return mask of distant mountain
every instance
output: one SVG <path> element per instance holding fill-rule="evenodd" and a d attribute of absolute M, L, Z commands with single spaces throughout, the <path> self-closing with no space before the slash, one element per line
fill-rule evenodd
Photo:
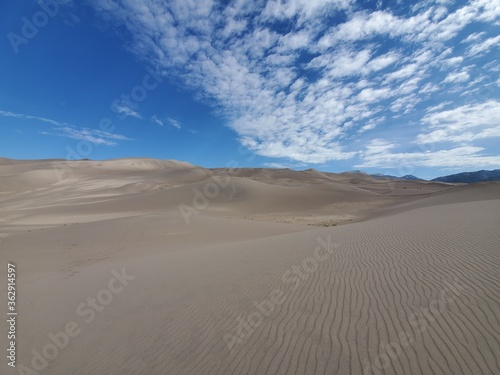
<path fill-rule="evenodd" d="M 361 174 L 365 174 L 366 176 L 366 173 L 360 170 L 354 170 L 350 171 L 347 171 L 342 173 L 346 173 Z"/>
<path fill-rule="evenodd" d="M 402 179 L 411 181 L 416 180 L 422 180 L 422 179 L 417 177 L 413 175 L 406 175 L 399 178 L 401 178 Z"/>
<path fill-rule="evenodd" d="M 390 175 L 380 174 L 382 173 L 378 173 L 369 175 L 375 178 L 385 178 L 400 179 L 412 181 L 417 180 L 421 180 L 421 179 L 415 176 L 411 175 L 407 175 L 400 177 Z"/>
<path fill-rule="evenodd" d="M 456 183 L 474 183 L 488 181 L 500 181 L 500 169 L 490 171 L 484 170 L 472 172 L 466 172 L 445 176 L 439 177 L 429 181 L 435 182 Z M 392 175 L 388 175 L 380 173 L 369 174 L 360 170 L 351 170 L 353 171 L 343 172 L 344 173 L 359 174 L 371 177 L 377 179 L 398 179 L 410 181 L 420 180 L 421 181 L 427 181 L 412 175 L 407 175 L 400 177 Z"/>
<path fill-rule="evenodd" d="M 388 175 L 380 173 L 377 173 L 369 175 L 376 178 L 397 178 L 396 176 Z"/>
<path fill-rule="evenodd" d="M 445 176 L 434 179 L 432 181 L 440 182 L 455 183 L 474 183 L 488 181 L 500 181 L 500 169 L 490 171 L 484 170 L 473 172 L 466 172 Z"/>

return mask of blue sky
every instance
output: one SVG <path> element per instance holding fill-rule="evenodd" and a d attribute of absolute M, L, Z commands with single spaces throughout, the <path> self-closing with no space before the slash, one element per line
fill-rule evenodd
<path fill-rule="evenodd" d="M 310 168 L 336 172 L 355 169 L 399 175 L 412 174 L 425 178 L 471 170 L 500 168 L 500 82 L 499 78 L 500 8 L 499 1 L 370 1 L 326 0 L 215 1 L 173 0 L 165 1 L 49 0 L 41 1 L 4 1 L 0 7 L 0 155 L 12 158 L 79 158 L 102 159 L 135 156 L 182 160 L 206 167 L 222 167 L 233 161 L 240 166 Z"/>

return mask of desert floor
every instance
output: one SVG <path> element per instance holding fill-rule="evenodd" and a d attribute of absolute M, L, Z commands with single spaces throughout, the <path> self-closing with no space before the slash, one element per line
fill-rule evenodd
<path fill-rule="evenodd" d="M 0 374 L 52 374 L 57 375 L 128 374 L 500 374 L 500 183 L 455 185 L 415 181 L 373 179 L 367 175 L 351 173 L 335 174 L 309 170 L 300 172 L 284 169 L 205 169 L 181 162 L 146 159 L 124 159 L 105 161 L 20 160 L 0 159 L 0 296 L 5 314 L 0 325 L 2 347 L 7 346 L 7 262 L 16 264 L 17 368 L 8 367 L 5 349 L 0 362 Z"/>

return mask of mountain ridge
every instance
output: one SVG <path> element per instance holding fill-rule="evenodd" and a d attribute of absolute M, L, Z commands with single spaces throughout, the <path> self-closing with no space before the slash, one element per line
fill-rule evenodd
<path fill-rule="evenodd" d="M 459 183 L 474 183 L 492 181 L 500 181 L 500 169 L 493 170 L 483 170 L 471 172 L 463 172 L 455 174 L 440 177 L 430 180 L 436 182 Z"/>

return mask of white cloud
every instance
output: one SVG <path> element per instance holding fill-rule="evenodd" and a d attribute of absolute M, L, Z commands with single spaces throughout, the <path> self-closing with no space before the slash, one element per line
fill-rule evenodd
<path fill-rule="evenodd" d="M 454 37 L 469 23 L 480 15 L 484 5 L 480 2 L 476 1 L 449 14 L 444 18 L 443 7 L 432 7 L 414 16 L 406 18 L 395 16 L 387 11 L 363 12 L 355 13 L 349 21 L 335 27 L 319 41 L 319 45 L 323 48 L 330 48 L 339 42 L 364 40 L 373 38 L 380 35 L 385 35 L 392 38 L 400 37 L 412 42 L 427 40 L 442 42 L 449 40 Z M 484 20 L 490 16 L 483 16 Z"/>
<path fill-rule="evenodd" d="M 7 117 L 19 118 L 23 119 L 36 120 L 51 124 L 51 125 L 62 126 L 66 124 L 54 120 L 42 117 L 23 114 L 13 113 L 14 112 L 4 111 L 0 110 L 0 115 Z"/>
<path fill-rule="evenodd" d="M 470 34 L 468 37 L 461 41 L 461 43 L 469 43 L 477 40 L 482 38 L 486 33 L 484 32 L 477 32 Z"/>
<path fill-rule="evenodd" d="M 428 107 L 426 110 L 426 112 L 433 112 L 438 111 L 451 104 L 453 104 L 454 103 L 450 101 L 446 101 L 446 102 L 441 103 L 435 106 Z"/>
<path fill-rule="evenodd" d="M 268 168 L 272 168 L 281 169 L 289 168 L 288 166 L 280 163 L 270 162 L 265 162 L 267 163 L 263 163 L 263 166 Z"/>
<path fill-rule="evenodd" d="M 280 38 L 280 46 L 278 50 L 286 51 L 287 52 L 295 50 L 304 48 L 309 45 L 311 41 L 311 37 L 310 33 L 306 30 L 302 30 L 298 32 L 292 32 L 285 35 Z"/>
<path fill-rule="evenodd" d="M 379 146 L 375 145 L 367 145 L 367 150 L 374 150 L 369 153 L 365 152 L 362 164 L 355 165 L 356 168 L 397 168 L 404 173 L 412 170 L 416 167 L 447 167 L 474 168 L 497 167 L 500 163 L 500 156 L 482 155 L 483 148 L 479 147 L 466 146 L 449 149 L 443 149 L 432 152 L 423 151 L 405 152 L 390 152 L 394 145 L 388 144 Z"/>
<path fill-rule="evenodd" d="M 361 102 L 369 103 L 382 100 L 387 98 L 393 95 L 393 93 L 391 93 L 390 89 L 386 88 L 379 89 L 365 88 L 359 93 L 358 98 Z"/>
<path fill-rule="evenodd" d="M 380 139 L 375 139 L 371 141 L 370 141 L 368 145 L 367 145 L 363 154 L 365 156 L 377 155 L 380 154 L 385 153 L 389 151 L 395 147 L 395 145 L 387 141 Z"/>
<path fill-rule="evenodd" d="M 473 0 L 464 5 L 426 3 L 413 7 L 414 13 L 391 13 L 389 8 L 372 12 L 356 10 L 361 6 L 347 0 L 278 0 L 250 2 L 231 0 L 224 5 L 212 1 L 174 0 L 166 2 L 157 0 L 116 2 L 112 0 L 102 2 L 94 0 L 94 7 L 111 20 L 126 27 L 131 35 L 131 50 L 166 74 L 176 77 L 201 100 L 206 100 L 224 116 L 242 144 L 262 156 L 291 159 L 299 162 L 316 163 L 353 158 L 357 153 L 349 142 L 353 134 L 372 134 L 380 123 L 376 119 L 390 120 L 411 113 L 423 117 L 426 111 L 417 111 L 419 105 L 433 105 L 456 98 L 464 83 L 471 94 L 484 83 L 470 78 L 478 75 L 469 57 L 492 48 L 494 44 L 470 44 L 465 55 L 456 55 L 454 37 L 460 37 L 467 25 L 480 22 L 490 23 L 498 17 L 499 10 L 486 0 Z M 341 10 L 347 21 L 332 25 L 332 19 Z M 489 33 L 467 37 L 467 43 L 475 43 Z M 172 126 L 180 127 L 180 123 L 167 119 Z M 419 126 L 429 126 L 426 119 Z"/>
<path fill-rule="evenodd" d="M 74 139 L 85 140 L 95 144 L 113 146 L 117 145 L 117 141 L 132 140 L 122 135 L 84 127 L 79 127 L 66 123 L 43 117 L 16 113 L 0 110 L 0 116 L 16 118 L 21 119 L 38 121 L 52 125 L 51 131 L 40 131 L 40 134 L 66 137 Z"/>
<path fill-rule="evenodd" d="M 491 100 L 484 103 L 478 104 L 468 104 L 452 109 L 441 111 L 439 108 L 429 113 L 423 117 L 422 122 L 428 126 L 429 132 L 419 134 L 417 138 L 417 143 L 432 143 L 449 141 L 459 143 L 470 142 L 474 140 L 499 137 L 498 126 L 500 123 L 500 101 Z"/>
<path fill-rule="evenodd" d="M 393 102 L 390 107 L 391 111 L 398 113 L 410 113 L 414 108 L 421 100 L 417 95 L 413 94 L 412 94 L 405 97 L 400 97 Z"/>
<path fill-rule="evenodd" d="M 351 5 L 351 1 L 347 0 L 269 0 L 263 12 L 264 17 L 282 19 L 288 18 L 289 19 L 297 15 L 299 15 L 302 22 L 310 17 L 326 8 L 333 9 L 349 9 Z"/>
<path fill-rule="evenodd" d="M 443 82 L 446 83 L 454 83 L 467 82 L 470 78 L 469 74 L 465 71 L 460 71 L 462 72 L 455 72 L 449 73 Z"/>
<path fill-rule="evenodd" d="M 474 44 L 471 45 L 468 50 L 468 55 L 473 56 L 481 54 L 488 52 L 493 48 L 498 48 L 500 45 L 500 36 L 496 36 L 496 37 L 489 38 L 480 43 Z"/>
<path fill-rule="evenodd" d="M 168 122 L 174 127 L 178 129 L 180 129 L 182 126 L 180 122 L 174 119 L 169 117 L 168 119 L 167 117 Z"/>
<path fill-rule="evenodd" d="M 378 71 L 383 69 L 393 64 L 401 58 L 400 54 L 397 53 L 393 51 L 392 51 L 388 53 L 377 57 L 371 60 L 368 64 L 368 71 Z"/>
<path fill-rule="evenodd" d="M 427 126 L 427 132 L 419 133 L 415 142 L 418 146 L 418 150 L 412 150 L 405 152 L 394 152 L 394 149 L 402 146 L 388 140 L 376 139 L 370 141 L 361 153 L 362 163 L 355 168 L 379 167 L 386 168 L 399 168 L 406 171 L 415 167 L 474 167 L 481 168 L 500 166 L 500 155 L 494 155 L 486 153 L 484 148 L 472 145 L 474 141 L 500 137 L 500 102 L 492 100 L 485 103 L 467 104 L 452 109 L 442 110 L 453 103 L 445 102 L 433 107 L 428 108 L 427 113 L 421 121 Z M 459 146 L 446 149 L 439 146 L 445 142 L 455 143 Z"/>
<path fill-rule="evenodd" d="M 420 64 L 414 63 L 406 65 L 402 68 L 387 75 L 387 80 L 389 81 L 402 79 L 407 78 L 414 75 L 416 72 Z"/>
<path fill-rule="evenodd" d="M 370 119 L 367 123 L 358 130 L 358 134 L 364 133 L 364 132 L 375 129 L 375 128 L 386 120 L 386 119 L 383 115 L 382 117 L 374 118 Z"/>
<path fill-rule="evenodd" d="M 425 84 L 419 91 L 420 94 L 429 94 L 434 92 L 439 91 L 439 86 L 433 83 L 429 82 Z"/>
<path fill-rule="evenodd" d="M 453 67 L 457 65 L 460 65 L 464 60 L 464 58 L 460 56 L 457 56 L 443 60 L 443 64 L 447 67 Z"/>
<path fill-rule="evenodd" d="M 398 18 L 387 12 L 381 11 L 376 11 L 372 13 L 368 13 L 364 12 L 355 14 L 349 21 L 334 28 L 318 42 L 318 46 L 324 48 L 329 48 L 342 41 L 355 41 L 373 37 L 382 34 L 397 34 L 396 30 L 401 27 L 402 21 Z"/>
<path fill-rule="evenodd" d="M 308 66 L 311 68 L 320 68 L 325 70 L 329 76 L 336 78 L 354 75 L 358 75 L 364 72 L 369 72 L 369 68 L 366 66 L 370 58 L 371 52 L 368 48 L 363 50 L 357 51 L 341 50 L 334 55 L 322 55 L 319 57 L 312 60 Z"/>
<path fill-rule="evenodd" d="M 112 105 L 112 110 L 122 116 L 127 117 L 134 117 L 142 120 L 142 116 L 136 111 L 129 106 L 128 106 L 124 104 L 119 104 L 118 102 L 114 102 Z"/>
<path fill-rule="evenodd" d="M 158 125 L 162 126 L 164 125 L 163 121 L 159 119 L 156 115 L 154 115 L 150 118 L 152 119 L 150 120 Z"/>
<path fill-rule="evenodd" d="M 102 145 L 113 146 L 118 145 L 116 141 L 120 141 L 131 140 L 124 136 L 103 131 L 86 128 L 81 129 L 77 129 L 70 127 L 59 127 L 61 128 L 56 128 L 51 132 L 44 131 L 40 132 L 40 134 L 66 137 L 74 139 L 89 141 L 90 142 L 97 145 Z"/>
<path fill-rule="evenodd" d="M 490 100 L 484 103 L 468 104 L 444 111 L 440 112 L 435 112 L 428 114 L 423 118 L 423 122 L 433 127 L 453 126 L 454 127 L 469 127 L 500 124 L 500 102 L 495 100 Z"/>

